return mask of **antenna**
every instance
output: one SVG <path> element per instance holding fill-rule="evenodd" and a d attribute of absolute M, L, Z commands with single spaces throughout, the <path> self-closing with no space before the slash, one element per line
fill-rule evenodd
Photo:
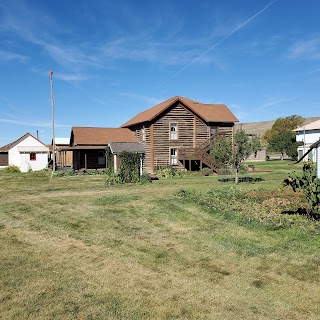
<path fill-rule="evenodd" d="M 51 98 L 52 112 L 52 157 L 53 163 L 52 172 L 55 172 L 55 142 L 54 125 L 54 100 L 53 87 L 53 83 L 52 79 L 53 71 L 49 71 L 50 81 Z"/>

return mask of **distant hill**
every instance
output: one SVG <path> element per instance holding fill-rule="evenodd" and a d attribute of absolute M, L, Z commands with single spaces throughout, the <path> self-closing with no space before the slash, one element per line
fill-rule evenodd
<path fill-rule="evenodd" d="M 276 120 L 272 120 L 270 121 L 255 122 L 247 123 L 241 123 L 235 124 L 235 130 L 243 129 L 247 134 L 257 135 L 259 136 L 263 136 L 266 131 L 272 128 L 272 127 Z M 305 118 L 304 126 L 305 125 L 315 121 L 320 120 L 320 117 L 307 117 L 309 118 Z"/>

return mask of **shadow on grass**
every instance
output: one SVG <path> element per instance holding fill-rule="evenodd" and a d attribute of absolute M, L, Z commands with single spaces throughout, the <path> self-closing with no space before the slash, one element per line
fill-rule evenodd
<path fill-rule="evenodd" d="M 295 210 L 285 210 L 281 212 L 281 214 L 292 215 L 299 215 L 304 216 L 311 220 L 318 221 L 320 221 L 320 213 L 316 212 L 314 212 L 310 211 L 305 208 L 298 208 Z"/>
<path fill-rule="evenodd" d="M 238 182 L 241 183 L 252 183 L 264 181 L 265 180 L 259 177 L 255 178 L 249 177 L 239 177 Z M 233 177 L 230 177 L 226 178 L 222 178 L 218 179 L 218 181 L 223 182 L 235 182 L 235 178 Z"/>

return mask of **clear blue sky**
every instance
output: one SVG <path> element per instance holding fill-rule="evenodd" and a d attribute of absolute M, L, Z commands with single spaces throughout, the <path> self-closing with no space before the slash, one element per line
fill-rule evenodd
<path fill-rule="evenodd" d="M 79 0 L 75 1 L 1 0 L 0 5 L 0 146 L 15 140 L 27 132 L 35 135 L 38 129 L 40 140 L 48 144 L 51 140 L 51 110 L 49 70 L 54 71 L 53 78 L 55 109 L 55 137 L 69 137 L 72 126 L 118 127 L 136 114 L 168 98 L 178 95 L 206 103 L 225 103 L 242 122 L 266 121 L 295 114 L 305 117 L 320 116 L 320 25 L 319 20 L 320 0 L 240 0 L 156 0 Z"/>

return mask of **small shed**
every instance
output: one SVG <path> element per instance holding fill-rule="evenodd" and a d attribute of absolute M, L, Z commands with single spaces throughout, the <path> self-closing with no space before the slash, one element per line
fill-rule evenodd
<path fill-rule="evenodd" d="M 18 166 L 22 172 L 28 172 L 29 170 L 36 171 L 41 170 L 47 168 L 48 162 L 48 158 L 49 148 L 39 140 L 29 133 L 27 133 L 21 137 L 13 142 L 6 145 L 0 148 L 0 167 L 6 167 L 12 165 Z"/>
<path fill-rule="evenodd" d="M 144 148 L 142 144 L 137 142 L 110 142 L 109 145 L 111 152 L 113 156 L 114 167 L 114 171 L 117 171 L 117 169 L 119 165 L 120 160 L 118 155 L 122 152 L 127 151 L 125 152 L 137 153 L 141 155 L 140 158 L 140 175 L 142 175 L 143 165 L 143 159 L 145 152 Z"/>

